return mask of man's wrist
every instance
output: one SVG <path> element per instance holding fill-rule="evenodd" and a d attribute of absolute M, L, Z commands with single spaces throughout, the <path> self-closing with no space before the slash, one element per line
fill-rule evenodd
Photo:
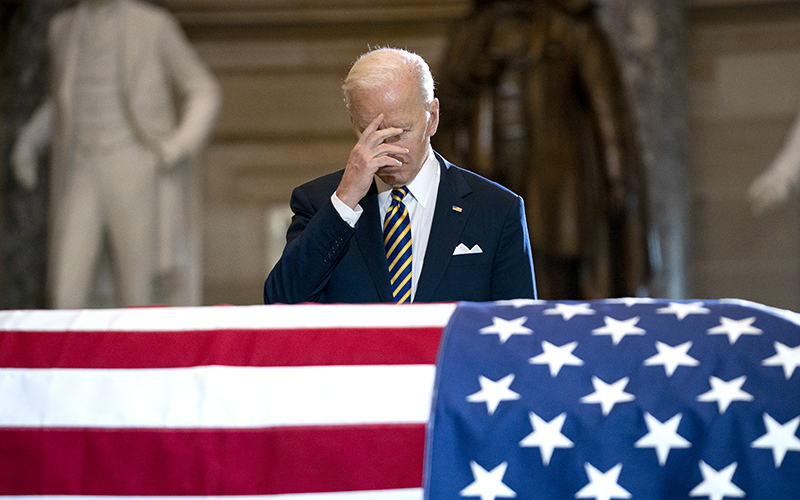
<path fill-rule="evenodd" d="M 339 216 L 352 227 L 354 228 L 364 209 L 358 204 L 357 204 L 354 209 L 350 207 L 340 199 L 334 191 L 331 197 L 331 201 Z"/>

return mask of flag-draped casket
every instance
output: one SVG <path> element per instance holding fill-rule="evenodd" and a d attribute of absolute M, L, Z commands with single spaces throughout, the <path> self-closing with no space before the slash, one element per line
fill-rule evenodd
<path fill-rule="evenodd" d="M 538 498 L 549 499 L 796 498 L 800 493 L 800 320 L 792 313 L 738 300 L 688 301 L 617 299 L 585 302 L 514 301 L 482 304 L 235 306 L 76 311 L 0 311 L 0 498 L 155 497 L 256 497 L 290 499 L 363 499 Z"/>
<path fill-rule="evenodd" d="M 339 493 L 336 498 L 381 498 L 421 498 L 425 426 L 429 416 L 437 351 L 442 329 L 456 305 L 419 305 L 399 310 L 396 306 L 238 306 L 75 311 L 0 312 L 0 495 L 85 496 L 255 496 Z"/>

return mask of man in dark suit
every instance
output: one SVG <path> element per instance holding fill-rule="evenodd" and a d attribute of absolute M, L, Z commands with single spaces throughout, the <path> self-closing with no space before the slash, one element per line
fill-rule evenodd
<path fill-rule="evenodd" d="M 263 286 L 265 303 L 327 302 L 332 303 L 483 301 L 536 297 L 532 260 L 522 198 L 499 185 L 451 164 L 433 151 L 429 143 L 439 123 L 439 103 L 433 94 L 433 80 L 428 66 L 420 56 L 400 49 L 377 49 L 362 56 L 352 67 L 343 86 L 345 99 L 358 140 L 344 169 L 319 178 L 294 189 L 290 204 L 294 213 L 283 254 Z M 394 236 L 400 233 L 406 238 L 392 249 Z M 392 255 L 405 245 L 409 253 Z"/>

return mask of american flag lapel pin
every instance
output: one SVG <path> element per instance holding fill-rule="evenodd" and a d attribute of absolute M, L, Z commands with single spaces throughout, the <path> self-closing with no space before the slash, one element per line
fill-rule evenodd
<path fill-rule="evenodd" d="M 459 213 L 462 212 L 462 208 L 458 206 L 454 205 L 452 206 L 452 210 Z"/>

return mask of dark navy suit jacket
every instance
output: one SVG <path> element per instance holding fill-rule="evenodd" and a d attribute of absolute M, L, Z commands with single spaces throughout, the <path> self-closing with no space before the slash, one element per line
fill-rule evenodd
<path fill-rule="evenodd" d="M 435 210 L 427 249 L 414 302 L 485 301 L 521 298 L 536 298 L 532 258 L 522 198 L 502 186 L 448 163 L 437 153 L 441 174 Z M 287 244 L 281 258 L 267 278 L 264 287 L 264 303 L 298 303 L 305 302 L 352 303 L 393 302 L 382 234 L 382 224 L 375 184 L 360 202 L 364 212 L 353 229 L 338 214 L 330 200 L 344 172 L 340 170 L 299 186 L 293 191 L 290 204 L 294 214 L 287 235 Z M 483 253 L 452 255 L 462 242 L 468 249 L 478 244 Z"/>

